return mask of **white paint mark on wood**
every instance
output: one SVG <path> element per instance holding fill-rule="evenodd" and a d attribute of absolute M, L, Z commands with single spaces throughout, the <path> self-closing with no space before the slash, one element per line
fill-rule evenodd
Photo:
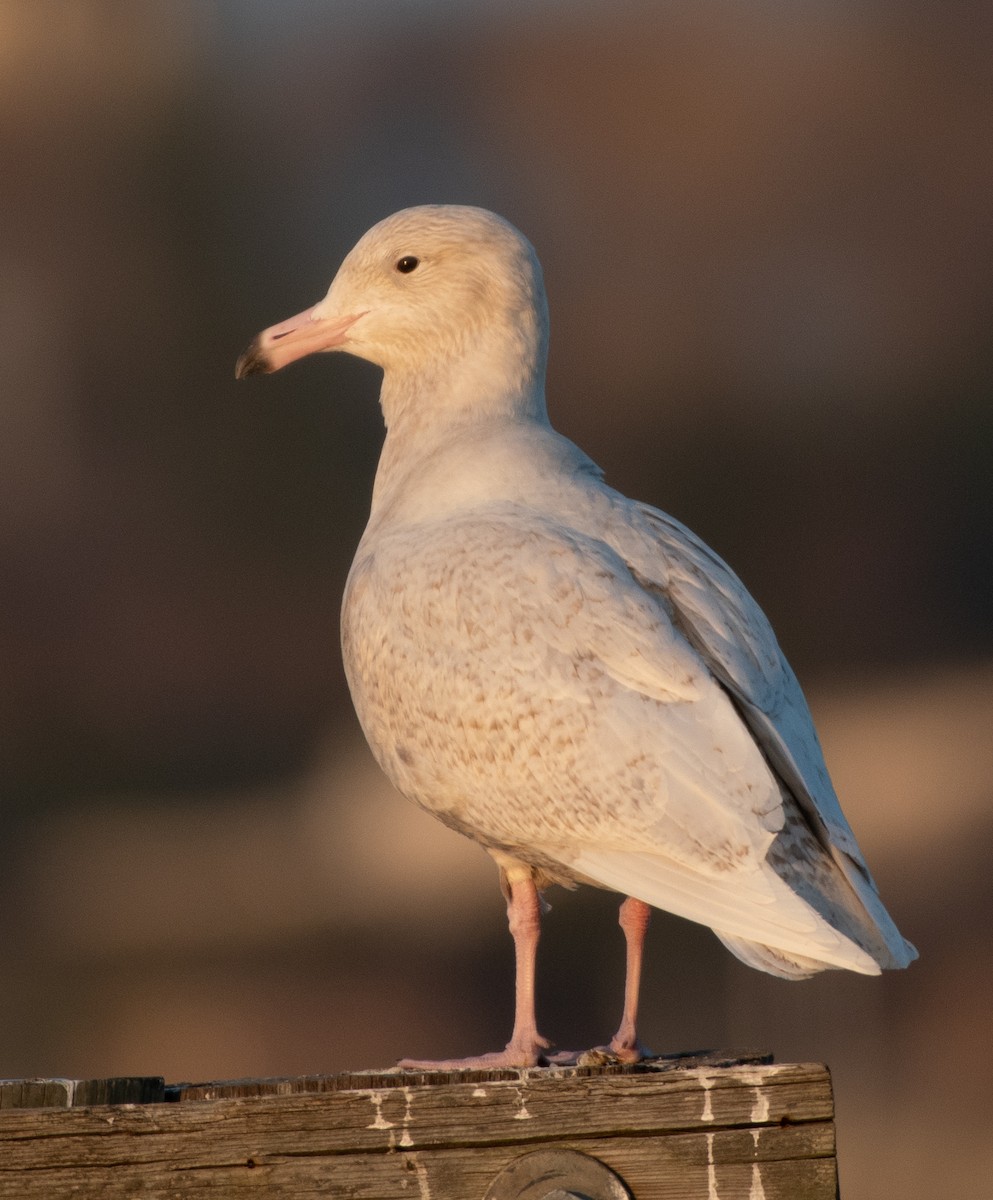
<path fill-rule="evenodd" d="M 517 1096 L 519 1107 L 517 1112 L 514 1117 L 515 1120 L 527 1120 L 533 1118 L 526 1106 L 526 1085 L 523 1077 L 521 1085 L 516 1087 Z"/>
<path fill-rule="evenodd" d="M 788 1064 L 740 1064 L 730 1069 L 729 1074 L 746 1085 L 756 1087 L 763 1086 L 788 1066 Z"/>
<path fill-rule="evenodd" d="M 473 1098 L 485 1098 L 487 1093 L 484 1088 L 475 1088 L 472 1094 Z"/>
<path fill-rule="evenodd" d="M 701 1117 L 702 1121 L 709 1122 L 714 1120 L 714 1115 L 711 1096 L 711 1090 L 714 1085 L 714 1078 L 706 1072 L 702 1070 L 698 1072 L 698 1078 L 704 1091 L 704 1105 Z"/>
<path fill-rule="evenodd" d="M 406 1154 L 406 1160 L 413 1166 L 418 1186 L 418 1194 L 419 1200 L 433 1200 L 426 1167 L 420 1160 L 419 1154 L 415 1152 Z"/>
<path fill-rule="evenodd" d="M 413 1096 L 410 1087 L 403 1087 L 402 1091 L 405 1102 L 405 1111 L 402 1120 L 402 1132 L 399 1141 L 401 1147 L 412 1147 L 414 1143 L 410 1133 L 410 1126 L 412 1119 L 412 1106 Z"/>
<path fill-rule="evenodd" d="M 386 1093 L 378 1091 L 370 1091 L 366 1093 L 374 1108 L 375 1112 L 375 1120 L 366 1127 L 370 1129 L 392 1129 L 394 1123 L 385 1119 L 382 1112 L 382 1106 Z"/>
<path fill-rule="evenodd" d="M 752 1164 L 752 1177 L 748 1200 L 765 1200 L 765 1194 L 758 1162 Z"/>
<path fill-rule="evenodd" d="M 768 1121 L 770 1109 L 768 1097 L 761 1086 L 757 1086 L 753 1089 L 755 1097 L 750 1118 L 753 1123 L 763 1123 Z"/>
<path fill-rule="evenodd" d="M 706 1133 L 707 1147 L 708 1177 L 708 1200 L 719 1200 L 716 1177 L 716 1167 L 714 1159 L 714 1145 L 715 1133 Z"/>

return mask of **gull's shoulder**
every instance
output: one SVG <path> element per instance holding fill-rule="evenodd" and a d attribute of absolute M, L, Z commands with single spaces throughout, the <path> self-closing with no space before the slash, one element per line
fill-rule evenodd
<path fill-rule="evenodd" d="M 516 505 L 524 521 L 529 510 L 539 519 L 578 520 L 597 492 L 608 494 L 599 467 L 573 443 L 541 421 L 512 421 L 495 419 L 445 431 L 443 436 L 406 445 L 387 437 L 377 475 L 371 514 L 364 541 L 368 542 L 402 532 L 404 528 L 425 523 L 443 523 L 497 507 Z"/>

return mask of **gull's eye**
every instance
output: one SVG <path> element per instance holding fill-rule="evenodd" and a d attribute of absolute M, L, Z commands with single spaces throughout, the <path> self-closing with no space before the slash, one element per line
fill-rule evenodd
<path fill-rule="evenodd" d="M 415 256 L 409 255 L 405 255 L 398 260 L 395 265 L 398 272 L 406 274 L 410 273 L 416 269 L 420 260 Z"/>

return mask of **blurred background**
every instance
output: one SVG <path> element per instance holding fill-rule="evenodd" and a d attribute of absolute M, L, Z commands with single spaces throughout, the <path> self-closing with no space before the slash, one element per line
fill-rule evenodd
<path fill-rule="evenodd" d="M 164 1075 L 171 1081 L 383 1067 L 401 1056 L 466 1054 L 503 1045 L 511 1022 L 512 954 L 494 868 L 485 856 L 392 793 L 366 752 L 345 690 L 336 632 L 343 581 L 364 521 L 382 432 L 376 369 L 342 356 L 310 360 L 274 378 L 234 383 L 233 361 L 257 330 L 316 301 L 357 236 L 392 210 L 419 202 L 476 203 L 500 211 L 528 234 L 543 260 L 554 322 L 548 399 L 554 422 L 605 466 L 611 484 L 678 515 L 730 561 L 767 611 L 808 693 L 842 800 L 898 923 L 922 954 L 911 970 L 874 980 L 836 973 L 789 985 L 740 966 L 706 930 L 660 914 L 651 934 L 642 1035 L 656 1051 L 756 1046 L 784 1061 L 827 1061 L 835 1074 L 842 1190 L 847 1200 L 981 1195 L 993 1172 L 990 1042 L 993 793 L 993 411 L 991 405 L 993 17 L 985 4 L 820 3 L 315 0 L 4 0 L 0 10 L 0 307 L 6 354 L 0 393 L 0 754 L 4 867 L 0 877 L 0 1075 Z M 589 1046 L 610 1035 L 619 1015 L 623 953 L 614 896 L 554 891 L 540 958 L 540 1024 L 562 1046 Z"/>

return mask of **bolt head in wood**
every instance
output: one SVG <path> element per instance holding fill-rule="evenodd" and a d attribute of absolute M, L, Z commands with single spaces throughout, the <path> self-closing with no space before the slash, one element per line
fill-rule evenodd
<path fill-rule="evenodd" d="M 485 1195 L 484 1200 L 632 1200 L 631 1194 L 618 1176 L 603 1163 L 594 1157 L 567 1148 L 550 1148 L 526 1154 L 514 1160 L 496 1176 Z"/>

